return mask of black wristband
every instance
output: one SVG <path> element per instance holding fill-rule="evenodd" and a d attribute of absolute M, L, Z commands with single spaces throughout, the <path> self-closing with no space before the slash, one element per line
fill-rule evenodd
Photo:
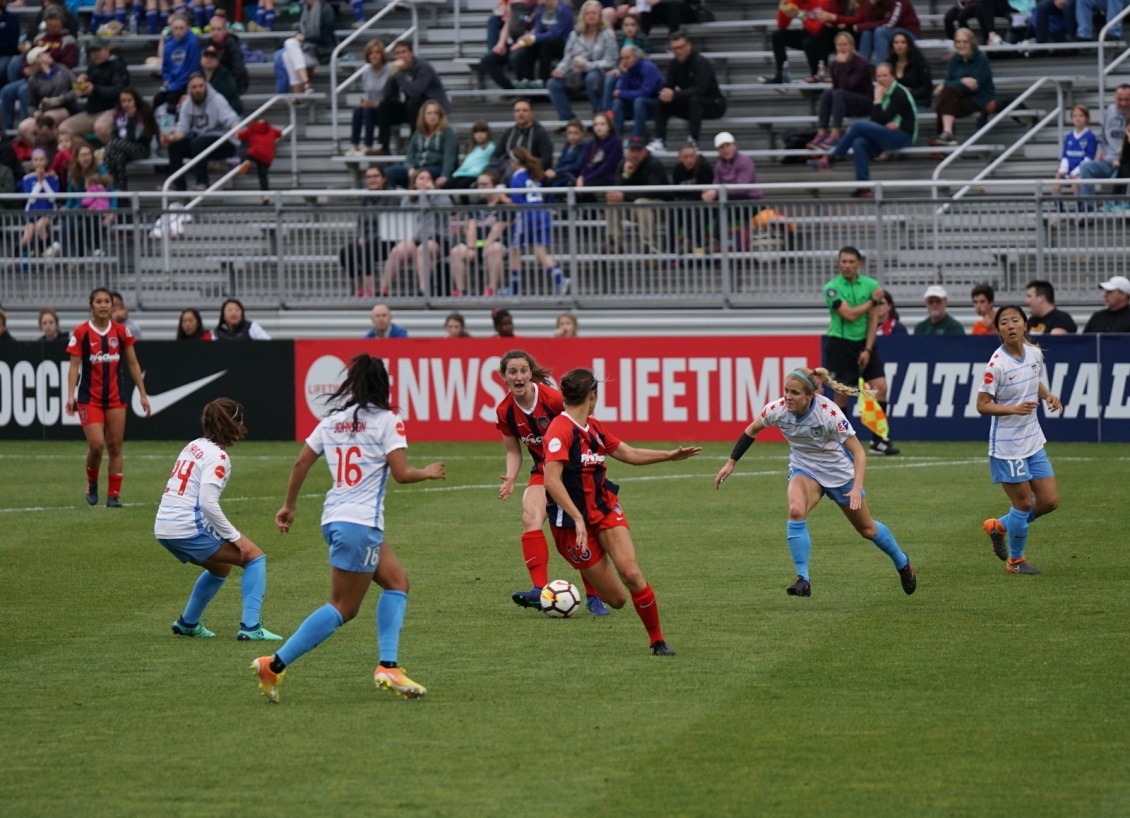
<path fill-rule="evenodd" d="M 735 444 L 730 456 L 730 459 L 736 462 L 739 461 L 753 443 L 754 437 L 749 436 L 744 430 Z"/>

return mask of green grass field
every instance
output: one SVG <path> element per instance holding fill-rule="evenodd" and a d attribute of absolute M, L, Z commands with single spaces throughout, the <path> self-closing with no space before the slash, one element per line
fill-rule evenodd
<path fill-rule="evenodd" d="M 605 619 L 553 620 L 511 604 L 509 593 L 529 585 L 521 559 L 519 499 L 497 500 L 501 445 L 413 445 L 412 462 L 445 459 L 448 481 L 389 489 L 386 527 L 413 582 L 400 658 L 412 676 L 429 687 L 427 698 L 408 702 L 373 688 L 375 592 L 357 619 L 288 670 L 279 705 L 266 705 L 246 668 L 260 647 L 234 640 L 239 615 L 238 570 L 205 614 L 216 640 L 175 639 L 170 632 L 198 571 L 173 559 L 151 537 L 156 501 L 181 444 L 127 442 L 124 510 L 87 507 L 82 499 L 82 444 L 0 443 L 2 594 L 0 598 L 0 814 L 90 816 L 364 815 L 415 816 L 585 815 L 594 816 L 1124 816 L 1130 813 L 1130 754 L 1126 649 L 1130 618 L 1130 558 L 1124 537 L 1130 446 L 1061 444 L 1048 447 L 1061 492 L 1061 510 L 1033 525 L 1027 552 L 1043 577 L 1008 577 L 979 525 L 1007 509 L 1003 492 L 989 483 L 983 444 L 905 444 L 903 457 L 871 461 L 867 483 L 872 512 L 888 524 L 918 569 L 918 592 L 907 598 L 887 557 L 858 537 L 828 500 L 811 515 L 813 598 L 786 597 L 793 573 L 785 541 L 785 447 L 759 443 L 720 493 L 711 483 L 730 446 L 712 445 L 696 460 L 637 469 L 613 463 L 644 571 L 656 591 L 673 659 L 650 657 L 645 632 L 630 606 Z M 320 465 L 307 482 L 295 530 L 284 539 L 272 527 L 297 443 L 246 443 L 234 448 L 234 473 L 223 500 L 228 516 L 269 554 L 264 624 L 286 635 L 327 598 L 329 573 L 318 521 L 328 475 Z M 575 578 L 554 553 L 550 576 Z"/>

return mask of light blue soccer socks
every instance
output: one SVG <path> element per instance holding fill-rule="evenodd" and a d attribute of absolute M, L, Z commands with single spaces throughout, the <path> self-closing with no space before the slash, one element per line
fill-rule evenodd
<path fill-rule="evenodd" d="M 1000 518 L 1000 522 L 1005 526 L 1008 533 L 1008 546 L 1010 559 L 1017 560 L 1023 557 L 1029 529 L 1029 513 L 1011 507 L 1009 513 Z"/>
<path fill-rule="evenodd" d="M 875 520 L 877 533 L 871 540 L 878 548 L 890 557 L 896 569 L 901 571 L 909 561 L 907 555 L 901 550 L 889 529 L 885 524 Z"/>
<path fill-rule="evenodd" d="M 392 590 L 383 590 L 376 606 L 376 619 L 378 638 L 379 659 L 381 663 L 396 663 L 398 659 L 398 650 L 400 634 L 404 620 L 408 594 L 402 591 Z"/>
<path fill-rule="evenodd" d="M 344 623 L 341 614 L 335 607 L 328 603 L 309 615 L 295 632 L 276 653 L 276 658 L 284 663 L 284 667 L 290 665 L 301 656 L 314 649 L 333 634 Z"/>
<path fill-rule="evenodd" d="M 216 576 L 205 569 L 195 583 L 181 618 L 185 624 L 193 625 L 199 622 L 206 607 L 214 597 L 226 580 L 226 577 Z"/>
<path fill-rule="evenodd" d="M 266 555 L 262 555 L 244 566 L 241 581 L 241 592 L 243 600 L 242 618 L 241 622 L 253 628 L 260 620 L 262 604 L 266 583 Z"/>
<path fill-rule="evenodd" d="M 796 574 L 809 581 L 809 572 L 808 563 L 811 546 L 811 540 L 806 521 L 798 521 L 788 520 L 788 544 L 796 570 Z"/>

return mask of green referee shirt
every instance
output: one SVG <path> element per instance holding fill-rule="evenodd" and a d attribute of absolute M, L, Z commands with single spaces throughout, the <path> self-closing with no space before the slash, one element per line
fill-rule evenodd
<path fill-rule="evenodd" d="M 856 307 L 868 301 L 875 289 L 879 286 L 877 280 L 860 274 L 854 282 L 850 282 L 841 274 L 826 284 L 822 290 L 831 319 L 828 336 L 853 341 L 867 341 L 868 314 L 864 313 L 854 321 L 848 321 L 840 316 L 833 305 L 837 302 L 844 302 L 850 307 Z"/>

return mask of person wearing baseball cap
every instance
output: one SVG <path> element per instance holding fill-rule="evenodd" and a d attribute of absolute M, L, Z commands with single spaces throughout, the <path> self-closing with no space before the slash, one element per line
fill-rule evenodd
<path fill-rule="evenodd" d="M 669 185 L 668 174 L 662 162 L 649 152 L 647 135 L 635 134 L 626 140 L 625 156 L 618 169 L 616 182 L 621 189 L 610 191 L 606 197 L 606 201 L 615 205 L 630 202 L 639 204 L 656 203 L 670 198 L 670 194 L 651 191 L 637 194 L 630 191 L 632 187 Z M 614 206 L 607 209 L 608 235 L 610 240 L 606 250 L 611 253 L 619 252 L 622 246 L 623 230 L 622 225 L 625 217 L 633 218 L 637 225 L 643 252 L 659 253 L 654 230 L 656 213 L 653 208 L 639 207 L 629 208 Z"/>
<path fill-rule="evenodd" d="M 717 134 L 714 139 L 714 145 L 718 152 L 718 161 L 715 163 L 713 185 L 745 185 L 757 183 L 756 168 L 752 159 L 738 151 L 735 138 L 730 132 L 724 131 Z M 759 188 L 727 190 L 728 199 L 762 199 L 763 193 Z M 718 189 L 710 189 L 703 192 L 702 197 L 703 201 L 710 202 L 716 201 L 718 197 Z"/>
<path fill-rule="evenodd" d="M 113 126 L 113 110 L 118 104 L 121 93 L 131 85 L 129 71 L 123 59 L 111 52 L 111 44 L 106 38 L 96 37 L 88 43 L 88 62 L 85 70 L 76 75 L 74 90 L 77 98 L 82 104 L 82 109 L 64 121 L 60 126 L 60 133 L 68 133 L 80 139 L 90 133 L 95 133 L 102 144 L 109 143 Z"/>
<path fill-rule="evenodd" d="M 940 285 L 930 285 L 924 293 L 924 299 L 927 312 L 927 318 L 916 325 L 914 329 L 914 335 L 964 335 L 964 329 L 961 324 L 947 313 L 948 297 L 946 290 Z"/>
<path fill-rule="evenodd" d="M 1083 332 L 1088 333 L 1130 333 L 1130 280 L 1125 276 L 1115 276 L 1099 285 L 1104 292 L 1103 296 L 1106 308 L 1095 312 L 1088 321 Z"/>

